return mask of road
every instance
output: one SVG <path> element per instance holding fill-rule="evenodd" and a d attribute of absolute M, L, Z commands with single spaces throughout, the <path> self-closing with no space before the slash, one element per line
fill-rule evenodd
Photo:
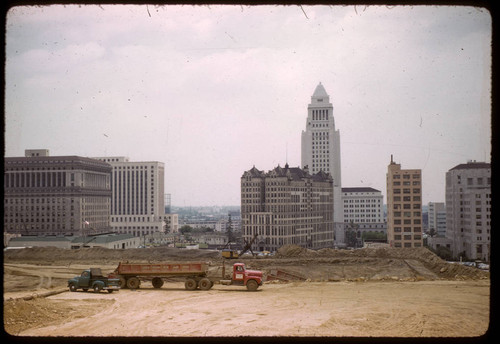
<path fill-rule="evenodd" d="M 417 337 L 480 336 L 488 329 L 490 285 L 490 280 L 469 281 L 372 282 L 300 282 L 284 284 L 266 284 L 256 292 L 249 292 L 240 287 L 215 285 L 210 291 L 186 291 L 180 282 L 167 283 L 160 289 L 153 289 L 147 282 L 138 290 L 122 290 L 117 293 L 66 292 L 48 297 L 46 301 L 74 308 L 80 305 L 103 304 L 97 313 L 86 316 L 84 312 L 67 318 L 61 323 L 45 327 L 29 329 L 18 334 L 24 336 L 231 336 L 294 336 Z"/>

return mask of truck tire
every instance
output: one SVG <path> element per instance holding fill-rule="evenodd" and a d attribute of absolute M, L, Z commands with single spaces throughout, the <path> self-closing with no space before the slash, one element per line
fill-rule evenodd
<path fill-rule="evenodd" d="M 248 291 L 256 291 L 258 288 L 258 283 L 254 280 L 248 280 L 246 286 Z"/>
<path fill-rule="evenodd" d="M 101 291 L 102 287 L 100 284 L 94 284 L 93 289 L 93 290 L 95 293 L 99 293 Z"/>
<path fill-rule="evenodd" d="M 119 285 L 121 289 L 123 289 L 127 287 L 127 282 L 125 278 L 126 277 L 120 276 L 119 279 Z"/>
<path fill-rule="evenodd" d="M 140 282 L 138 278 L 136 277 L 132 277 L 127 280 L 127 287 L 130 289 L 138 289 L 140 285 Z"/>
<path fill-rule="evenodd" d="M 69 285 L 69 290 L 72 292 L 76 292 L 77 290 L 77 289 L 76 285 L 72 283 L 72 284 Z"/>
<path fill-rule="evenodd" d="M 106 290 L 109 292 L 107 293 L 111 293 L 109 294 L 113 293 L 113 290 L 111 289 Z"/>
<path fill-rule="evenodd" d="M 213 285 L 211 281 L 207 278 L 204 278 L 199 281 L 199 288 L 202 290 L 207 290 L 211 289 L 212 285 Z"/>
<path fill-rule="evenodd" d="M 185 289 L 190 290 L 195 290 L 197 288 L 197 284 L 196 280 L 190 278 L 186 280 L 185 285 Z"/>
<path fill-rule="evenodd" d="M 154 277 L 152 280 L 152 284 L 154 288 L 160 288 L 162 287 L 164 283 L 162 279 L 163 278 L 158 277 Z"/>

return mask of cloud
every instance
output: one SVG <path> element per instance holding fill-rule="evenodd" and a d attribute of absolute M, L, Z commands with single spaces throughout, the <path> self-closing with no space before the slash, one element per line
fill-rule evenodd
<path fill-rule="evenodd" d="M 134 160 L 155 160 L 164 162 L 166 167 L 166 192 L 171 193 L 174 205 L 184 200 L 192 204 L 239 204 L 240 175 L 254 165 L 261 170 L 268 170 L 287 161 L 293 166 L 300 165 L 300 136 L 305 127 L 308 103 L 317 83 L 323 82 L 333 104 L 336 127 L 341 133 L 343 186 L 371 186 L 383 191 L 390 154 L 405 168 L 424 168 L 424 182 L 430 190 L 424 201 L 443 201 L 444 171 L 469 159 L 483 160 L 489 156 L 491 37 L 491 15 L 472 7 L 414 6 L 236 6 L 71 6 L 16 7 L 8 13 L 6 43 L 6 155 L 21 156 L 26 148 L 49 148 L 53 155 L 73 154 L 86 156 L 125 155 Z"/>

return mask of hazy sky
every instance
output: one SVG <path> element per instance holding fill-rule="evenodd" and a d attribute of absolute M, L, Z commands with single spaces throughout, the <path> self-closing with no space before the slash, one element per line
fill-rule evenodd
<path fill-rule="evenodd" d="M 444 201 L 446 171 L 468 160 L 491 161 L 491 39 L 492 21 L 488 10 L 473 7 L 405 6 L 160 6 L 79 6 L 15 7 L 8 12 L 6 25 L 5 156 L 24 156 L 24 149 L 49 149 L 51 155 L 106 156 L 127 156 L 132 161 L 159 161 L 165 164 L 165 193 L 171 193 L 172 205 L 240 205 L 240 176 L 252 167 L 267 171 L 287 162 L 294 167 L 301 164 L 301 131 L 305 130 L 308 104 L 318 83 L 323 83 L 333 105 L 336 128 L 340 130 L 342 187 L 372 186 L 386 194 L 386 173 L 391 157 L 404 168 L 423 170 L 423 202 Z"/>

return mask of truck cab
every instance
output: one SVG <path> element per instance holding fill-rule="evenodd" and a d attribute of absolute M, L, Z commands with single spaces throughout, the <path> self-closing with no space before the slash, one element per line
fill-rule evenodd
<path fill-rule="evenodd" d="M 83 271 L 80 276 L 74 277 L 68 280 L 68 284 L 69 290 L 73 292 L 79 289 L 86 291 L 91 289 L 95 292 L 99 292 L 102 290 L 106 290 L 110 293 L 119 290 L 119 279 L 114 279 L 103 276 L 100 268 L 92 268 Z"/>
<path fill-rule="evenodd" d="M 233 266 L 232 280 L 231 284 L 242 285 L 246 285 L 247 289 L 252 291 L 257 289 L 258 287 L 262 285 L 262 272 L 255 270 L 250 270 L 246 269 L 245 264 L 241 263 L 235 263 Z"/>

